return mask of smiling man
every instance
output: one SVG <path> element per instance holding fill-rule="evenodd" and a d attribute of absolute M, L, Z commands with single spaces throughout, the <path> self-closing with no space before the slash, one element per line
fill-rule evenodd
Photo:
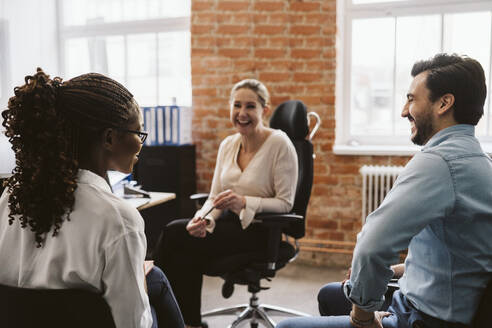
<path fill-rule="evenodd" d="M 359 235 L 353 257 L 350 279 L 342 285 L 345 296 L 353 305 L 349 316 L 292 319 L 279 324 L 278 328 L 297 327 L 323 328 L 364 327 L 407 328 L 467 327 L 471 322 L 483 292 L 490 279 L 492 270 L 492 161 L 483 151 L 474 134 L 475 126 L 483 115 L 483 107 L 486 96 L 485 76 L 481 65 L 471 58 L 454 55 L 439 54 L 429 60 L 417 62 L 412 69 L 413 78 L 401 116 L 411 121 L 411 141 L 424 147 L 412 158 L 379 208 L 369 215 Z M 377 312 L 383 304 L 387 283 L 396 273 L 390 266 L 398 262 L 399 251 L 409 248 L 403 275 L 399 281 L 400 290 L 395 292 L 388 312 Z M 326 300 L 320 299 L 320 309 Z"/>

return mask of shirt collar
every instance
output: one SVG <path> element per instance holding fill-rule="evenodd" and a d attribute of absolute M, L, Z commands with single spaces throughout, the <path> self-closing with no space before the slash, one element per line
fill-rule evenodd
<path fill-rule="evenodd" d="M 110 193 L 112 193 L 111 188 L 106 180 L 100 176 L 88 170 L 83 169 L 79 169 L 78 174 L 78 183 L 82 183 L 94 185 L 101 189 Z"/>
<path fill-rule="evenodd" d="M 467 124 L 458 124 L 446 128 L 441 130 L 431 137 L 427 143 L 422 147 L 422 151 L 426 150 L 441 143 L 449 138 L 454 135 L 459 134 L 473 136 L 475 135 L 475 126 Z"/>

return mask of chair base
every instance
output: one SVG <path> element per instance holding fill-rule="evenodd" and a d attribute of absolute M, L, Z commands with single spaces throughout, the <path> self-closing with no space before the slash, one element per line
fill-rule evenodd
<path fill-rule="evenodd" d="M 245 324 L 249 321 L 251 328 L 257 328 L 259 324 L 268 328 L 274 328 L 276 324 L 269 315 L 294 316 L 303 316 L 307 318 L 308 314 L 301 312 L 271 305 L 259 304 L 258 299 L 255 293 L 251 296 L 249 304 L 243 304 L 230 307 L 217 309 L 206 312 L 202 314 L 202 317 L 218 316 L 223 315 L 235 315 L 239 314 L 235 320 L 227 328 L 232 328 L 239 327 Z"/>

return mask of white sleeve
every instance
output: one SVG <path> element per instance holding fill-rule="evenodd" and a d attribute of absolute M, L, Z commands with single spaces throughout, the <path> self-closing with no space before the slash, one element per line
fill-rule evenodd
<path fill-rule="evenodd" d="M 275 194 L 273 197 L 266 198 L 266 197 L 245 196 L 246 201 L 246 205 L 239 215 L 243 229 L 247 228 L 251 223 L 256 213 L 264 212 L 285 213 L 289 212 L 293 206 L 297 186 L 298 174 L 298 161 L 297 154 L 294 147 L 289 139 L 282 139 L 282 143 L 278 146 L 279 150 L 272 171 Z"/>
<path fill-rule="evenodd" d="M 149 300 L 146 292 L 144 288 L 144 280 L 145 278 L 143 268 L 146 250 L 146 239 L 143 232 L 128 232 L 109 244 L 105 251 L 105 265 L 102 278 L 103 284 L 104 297 L 110 307 L 117 328 L 146 328 L 151 327 L 153 321 L 151 314 Z"/>

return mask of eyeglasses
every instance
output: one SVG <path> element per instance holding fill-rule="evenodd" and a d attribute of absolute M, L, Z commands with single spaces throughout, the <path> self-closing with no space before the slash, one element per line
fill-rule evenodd
<path fill-rule="evenodd" d="M 148 135 L 148 133 L 144 131 L 137 131 L 133 130 L 123 129 L 118 128 L 118 130 L 125 132 L 127 132 L 137 134 L 140 139 L 142 144 L 144 143 Z"/>

